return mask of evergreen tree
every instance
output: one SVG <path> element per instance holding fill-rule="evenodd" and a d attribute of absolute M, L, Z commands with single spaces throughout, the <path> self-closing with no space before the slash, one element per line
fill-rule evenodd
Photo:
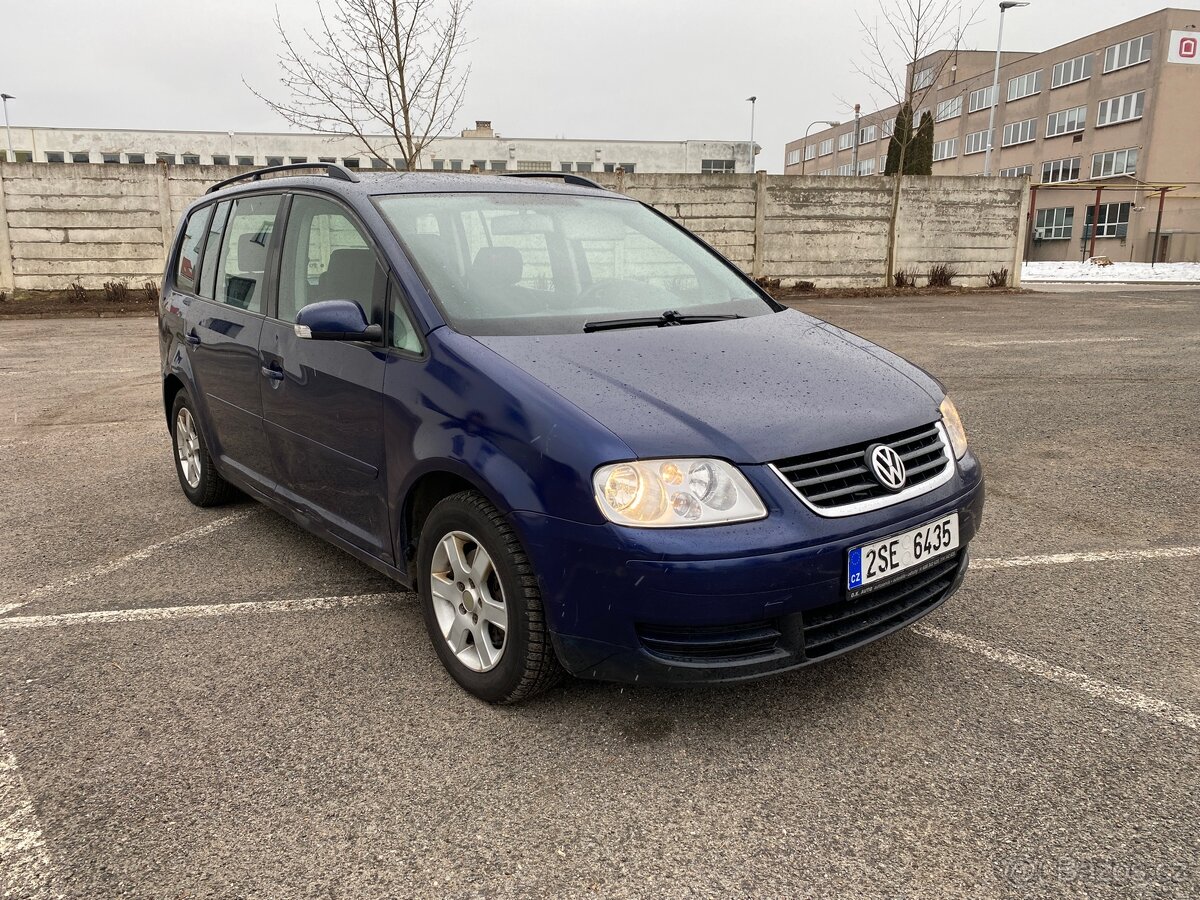
<path fill-rule="evenodd" d="M 912 151 L 913 121 L 913 114 L 911 105 L 906 102 L 901 107 L 897 114 L 894 124 L 893 133 L 889 142 L 884 175 L 894 175 L 899 172 L 902 148 L 908 148 L 904 154 L 907 160 Z"/>
<path fill-rule="evenodd" d="M 921 121 L 914 141 L 907 155 L 905 169 L 907 174 L 928 176 L 932 175 L 934 135 L 934 122 L 931 114 L 927 111 Z"/>

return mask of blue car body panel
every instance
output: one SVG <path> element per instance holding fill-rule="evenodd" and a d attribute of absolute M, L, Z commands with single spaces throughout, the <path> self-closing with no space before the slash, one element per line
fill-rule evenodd
<path fill-rule="evenodd" d="M 178 291 L 173 274 L 179 241 L 168 263 L 159 316 L 165 400 L 178 383 L 197 401 L 203 431 L 222 475 L 288 517 L 405 584 L 413 584 L 412 560 L 417 538 L 408 521 L 415 490 L 425 479 L 450 476 L 479 490 L 508 518 L 534 564 L 559 658 L 575 674 L 621 680 L 700 681 L 743 678 L 807 663 L 803 648 L 747 660 L 692 661 L 665 659 L 647 649 L 638 628 L 711 629 L 763 622 L 790 635 L 815 610 L 846 602 L 845 577 L 848 548 L 958 512 L 963 549 L 954 560 L 953 582 L 936 602 L 952 594 L 966 568 L 966 547 L 981 525 L 984 493 L 981 467 L 970 452 L 956 462 L 952 478 L 922 496 L 845 518 L 817 515 L 768 464 L 778 460 L 866 441 L 938 420 L 943 391 L 936 379 L 899 357 L 849 332 L 794 311 L 699 325 L 563 335 L 471 337 L 452 330 L 371 198 L 380 194 L 475 190 L 589 195 L 593 189 L 481 177 L 383 176 L 363 184 L 295 177 L 230 188 L 193 206 L 253 191 L 322 193 L 336 198 L 358 217 L 423 340 L 420 355 L 354 342 L 302 340 L 290 325 Z M 607 522 L 593 497 L 592 473 L 607 462 L 667 456 L 718 457 L 738 465 L 768 508 L 766 518 L 737 524 L 675 529 L 628 528 Z"/>

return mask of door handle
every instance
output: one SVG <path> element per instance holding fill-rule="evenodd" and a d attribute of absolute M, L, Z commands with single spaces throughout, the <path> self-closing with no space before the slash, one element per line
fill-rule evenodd
<path fill-rule="evenodd" d="M 185 335 L 185 339 L 188 344 L 193 346 L 201 344 L 201 338 L 194 333 L 189 333 Z"/>
<path fill-rule="evenodd" d="M 272 381 L 281 381 L 284 377 L 284 373 L 280 370 L 273 367 L 265 366 L 261 366 L 261 374 Z"/>

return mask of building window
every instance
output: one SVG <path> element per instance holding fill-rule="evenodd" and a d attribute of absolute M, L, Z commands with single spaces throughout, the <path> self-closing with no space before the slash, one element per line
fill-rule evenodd
<path fill-rule="evenodd" d="M 839 176 L 851 176 L 854 174 L 853 169 L 853 164 L 845 164 L 837 166 L 836 173 Z"/>
<path fill-rule="evenodd" d="M 1125 95 L 1100 101 L 1096 127 L 1102 127 L 1141 118 L 1144 110 L 1145 90 Z"/>
<path fill-rule="evenodd" d="M 1003 129 L 1002 146 L 1006 147 L 1034 141 L 1036 137 L 1036 119 L 1032 118 L 1018 122 L 1006 124 Z"/>
<path fill-rule="evenodd" d="M 283 165 L 283 156 L 266 156 L 266 165 L 269 167 Z"/>
<path fill-rule="evenodd" d="M 104 164 L 119 164 L 121 161 L 121 153 L 102 153 L 102 159 Z"/>
<path fill-rule="evenodd" d="M 828 168 L 817 171 L 817 175 L 820 176 L 826 177 L 832 175 L 832 169 Z"/>
<path fill-rule="evenodd" d="M 928 107 L 923 107 L 917 111 L 917 113 L 914 119 L 914 127 L 918 127 L 925 117 L 931 115 L 933 111 Z"/>
<path fill-rule="evenodd" d="M 490 167 L 492 171 L 507 171 L 507 160 L 492 160 Z"/>
<path fill-rule="evenodd" d="M 1108 47 L 1105 51 L 1104 62 L 1104 74 L 1150 61 L 1153 42 L 1153 35 L 1150 34 Z"/>
<path fill-rule="evenodd" d="M 1131 206 L 1129 202 L 1103 204 L 1099 205 L 1099 223 L 1096 230 L 1096 237 L 1114 237 L 1125 238 L 1127 234 Z M 1087 211 L 1085 237 L 1091 238 L 1093 220 L 1096 210 L 1094 206 L 1088 206 Z"/>
<path fill-rule="evenodd" d="M 182 159 L 184 165 L 200 165 L 200 156 L 196 154 L 183 154 Z"/>
<path fill-rule="evenodd" d="M 797 165 L 800 161 L 801 150 L 797 148 L 787 152 L 785 159 L 785 166 Z M 807 154 L 809 148 L 805 148 L 805 159 L 809 158 Z"/>
<path fill-rule="evenodd" d="M 1051 88 L 1054 89 L 1089 79 L 1092 73 L 1092 54 L 1086 54 L 1057 64 L 1053 67 Z"/>
<path fill-rule="evenodd" d="M 735 172 L 735 160 L 731 159 L 703 159 L 702 162 L 701 172 L 705 174 L 731 174 Z"/>
<path fill-rule="evenodd" d="M 873 124 L 860 128 L 859 133 L 859 143 L 860 145 L 874 142 L 877 138 L 877 126 Z"/>
<path fill-rule="evenodd" d="M 90 154 L 87 152 L 71 152 L 71 159 L 72 163 L 90 163 Z"/>
<path fill-rule="evenodd" d="M 532 172 L 546 172 L 551 170 L 551 162 L 547 160 L 545 161 L 533 160 L 517 161 L 517 171 Z"/>
<path fill-rule="evenodd" d="M 441 159 L 436 158 L 431 160 L 432 171 L 444 171 L 445 161 Z"/>
<path fill-rule="evenodd" d="M 929 67 L 915 73 L 913 80 L 913 90 L 922 90 L 931 86 L 936 81 L 936 71 L 935 67 Z"/>
<path fill-rule="evenodd" d="M 989 86 L 970 93 L 968 101 L 968 111 L 972 113 L 995 105 L 995 94 L 993 90 L 993 86 Z"/>
<path fill-rule="evenodd" d="M 218 155 L 214 154 L 212 158 L 213 165 L 229 165 L 230 161 L 230 157 L 227 155 Z"/>
<path fill-rule="evenodd" d="M 1079 180 L 1081 161 L 1081 157 L 1075 157 L 1043 162 L 1041 177 L 1041 182 L 1046 184 L 1075 181 Z"/>
<path fill-rule="evenodd" d="M 804 160 L 808 161 L 816 158 L 817 154 L 817 145 L 807 145 L 804 150 Z"/>
<path fill-rule="evenodd" d="M 1038 71 L 1009 79 L 1007 99 L 1009 102 L 1040 93 L 1042 89 L 1043 75 L 1043 69 Z"/>
<path fill-rule="evenodd" d="M 172 153 L 159 152 L 155 154 L 155 160 L 157 163 L 171 165 L 176 164 L 176 155 Z"/>
<path fill-rule="evenodd" d="M 1074 207 L 1058 207 L 1052 208 L 1038 209 L 1035 227 L 1035 240 L 1057 240 L 1070 239 L 1072 235 L 1074 211 Z"/>
<path fill-rule="evenodd" d="M 858 167 L 858 176 L 867 176 L 874 175 L 876 170 L 876 160 L 873 156 L 865 159 L 860 159 Z"/>
<path fill-rule="evenodd" d="M 1070 109 L 1052 113 L 1047 117 L 1046 138 L 1082 131 L 1086 128 L 1086 120 L 1087 106 L 1081 106 Z"/>
<path fill-rule="evenodd" d="M 48 163 L 65 163 L 65 157 L 63 152 L 49 151 L 45 153 L 45 161 Z"/>
<path fill-rule="evenodd" d="M 963 109 L 963 101 L 964 99 L 962 95 L 940 102 L 937 106 L 936 110 L 935 121 L 940 122 L 952 119 L 961 116 Z"/>
<path fill-rule="evenodd" d="M 356 170 L 360 168 L 360 158 L 343 158 L 343 165 L 348 169 Z"/>
<path fill-rule="evenodd" d="M 289 159 L 289 163 L 294 164 L 304 164 L 308 162 L 307 157 L 303 156 L 290 156 Z"/>
<path fill-rule="evenodd" d="M 255 160 L 253 156 L 236 156 L 236 164 L 240 166 L 255 166 Z"/>
<path fill-rule="evenodd" d="M 451 171 L 462 171 L 463 167 L 463 159 L 451 159 L 449 162 L 449 167 Z M 397 166 L 397 170 L 404 170 L 408 168 L 402 159 L 396 162 L 403 164 Z"/>
<path fill-rule="evenodd" d="M 592 162 L 589 161 L 585 162 L 576 162 L 576 171 L 579 173 L 591 173 L 593 170 L 593 166 Z"/>
<path fill-rule="evenodd" d="M 371 168 L 374 170 L 385 170 L 388 166 L 386 160 L 376 157 L 372 157 L 371 162 Z"/>
<path fill-rule="evenodd" d="M 932 158 L 934 162 L 955 158 L 958 154 L 958 138 L 952 138 L 934 143 L 933 148 L 933 154 Z"/>
<path fill-rule="evenodd" d="M 337 164 L 337 157 L 326 157 L 322 156 L 317 158 L 320 163 L 324 163 Z"/>
<path fill-rule="evenodd" d="M 1138 159 L 1138 147 L 1093 154 L 1091 178 L 1105 178 L 1123 175 L 1131 175 L 1135 173 Z"/>
<path fill-rule="evenodd" d="M 895 121 L 895 117 L 891 117 L 882 121 L 881 129 L 883 137 L 889 138 L 894 134 Z"/>
<path fill-rule="evenodd" d="M 838 136 L 837 142 L 839 151 L 850 150 L 854 145 L 854 132 L 848 132 Z"/>
<path fill-rule="evenodd" d="M 126 156 L 128 164 L 145 164 L 145 154 L 141 153 L 130 153 Z"/>
<path fill-rule="evenodd" d="M 977 153 L 984 152 L 988 149 L 988 130 L 975 132 L 967 135 L 965 141 L 964 155 L 969 155 Z"/>
<path fill-rule="evenodd" d="M 833 151 L 834 142 L 831 137 L 820 142 L 819 147 L 819 155 L 823 156 L 831 154 Z"/>
<path fill-rule="evenodd" d="M 999 177 L 1024 177 L 1032 174 L 1032 165 L 1023 165 L 1025 166 L 1014 167 L 1000 170 Z"/>

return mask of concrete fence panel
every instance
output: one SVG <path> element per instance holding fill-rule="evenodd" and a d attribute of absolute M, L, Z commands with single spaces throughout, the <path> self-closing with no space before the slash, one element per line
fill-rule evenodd
<path fill-rule="evenodd" d="M 93 289 L 108 281 L 158 281 L 176 224 L 185 208 L 214 183 L 246 170 L 225 166 L 191 166 L 5 163 L 0 164 L 0 289 L 63 289 L 74 283 Z M 893 178 L 808 177 L 756 174 L 729 175 L 596 173 L 592 179 L 646 203 L 689 228 L 751 275 L 780 279 L 784 285 L 810 280 L 821 287 L 860 287 L 885 285 L 894 182 Z M 960 272 L 958 284 L 983 285 L 989 273 L 1007 267 L 1015 283 L 1019 276 L 1028 205 L 1026 179 L 936 177 L 905 179 L 898 211 L 896 265 L 924 275 L 933 264 L 945 263 Z"/>

